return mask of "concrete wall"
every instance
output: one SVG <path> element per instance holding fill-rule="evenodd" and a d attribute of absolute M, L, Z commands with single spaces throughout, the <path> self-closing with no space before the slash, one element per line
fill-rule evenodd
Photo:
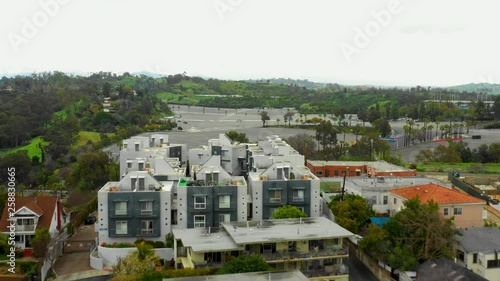
<path fill-rule="evenodd" d="M 104 266 L 103 261 L 102 259 L 97 256 L 94 256 L 94 255 L 96 252 L 97 248 L 93 250 L 90 255 L 90 266 L 95 269 L 100 270 L 102 270 Z"/>
<path fill-rule="evenodd" d="M 370 271 L 381 281 L 389 281 L 393 280 L 391 277 L 391 272 L 386 270 L 377 264 L 379 262 L 368 255 L 361 249 L 355 245 L 353 243 L 349 242 L 349 253 L 350 255 L 354 255 L 369 268 Z"/>
<path fill-rule="evenodd" d="M 137 248 L 110 248 L 98 246 L 98 255 L 102 260 L 104 265 L 112 265 L 116 264 L 119 257 L 124 258 L 131 252 L 135 251 Z M 153 249 L 159 257 L 166 260 L 170 260 L 174 257 L 173 248 L 161 248 L 159 249 Z"/>

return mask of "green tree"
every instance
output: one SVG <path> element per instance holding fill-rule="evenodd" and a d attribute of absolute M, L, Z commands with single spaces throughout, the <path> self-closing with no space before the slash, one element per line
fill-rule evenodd
<path fill-rule="evenodd" d="M 246 133 L 239 133 L 235 131 L 230 131 L 226 133 L 226 136 L 230 138 L 232 141 L 236 141 L 242 143 L 248 143 L 249 141 L 247 137 L 246 138 Z"/>
<path fill-rule="evenodd" d="M 273 269 L 269 266 L 263 258 L 257 255 L 252 255 L 250 256 L 243 256 L 235 257 L 231 258 L 229 262 L 225 263 L 223 267 L 216 274 L 225 274 L 242 273 L 249 272 L 268 271 Z"/>
<path fill-rule="evenodd" d="M 384 224 L 382 230 L 372 227 L 368 228 L 368 233 L 360 244 L 360 246 L 379 258 L 384 259 L 392 268 L 403 270 L 409 270 L 413 269 L 420 263 L 429 259 L 433 260 L 441 258 L 452 258 L 456 232 L 452 219 L 444 219 L 439 212 L 439 206 L 432 201 L 425 203 L 421 203 L 418 197 L 411 199 L 404 202 L 405 208 L 397 213 L 388 222 Z"/>
<path fill-rule="evenodd" d="M 298 208 L 298 207 L 290 205 L 285 205 L 281 207 L 280 207 L 273 213 L 272 218 L 275 219 L 281 219 L 294 218 L 307 217 L 307 214 L 303 211 Z"/>
<path fill-rule="evenodd" d="M 137 245 L 137 249 L 131 253 L 127 255 L 124 259 L 119 259 L 117 264 L 113 268 L 113 276 L 124 276 L 128 275 L 133 276 L 138 276 L 154 269 L 155 266 L 159 260 L 159 257 L 155 253 L 151 245 L 145 244 L 144 241 Z"/>
<path fill-rule="evenodd" d="M 47 254 L 48 250 L 48 247 L 51 240 L 50 234 L 48 228 L 40 228 L 35 231 L 35 234 L 32 240 L 33 252 L 33 256 L 37 258 L 45 258 Z"/>
<path fill-rule="evenodd" d="M 316 127 L 316 132 L 315 137 L 319 144 L 323 145 L 323 149 L 326 148 L 336 145 L 337 141 L 337 130 L 330 121 L 321 121 Z"/>
<path fill-rule="evenodd" d="M 266 127 L 267 121 L 271 120 L 270 119 L 270 116 L 269 116 L 267 111 L 263 111 L 260 113 L 261 119 L 261 120 L 263 123 L 263 127 Z"/>
<path fill-rule="evenodd" d="M 347 194 L 344 201 L 342 201 L 341 195 L 334 196 L 330 202 L 329 206 L 332 212 L 335 217 L 335 221 L 341 226 L 354 233 L 359 233 L 360 227 L 366 223 L 370 217 L 374 216 L 374 212 L 367 202 L 365 198 L 359 195 L 355 195 Z"/>
<path fill-rule="evenodd" d="M 288 125 L 290 128 L 290 124 L 292 120 L 294 115 L 295 115 L 295 112 L 293 111 L 287 111 L 287 113 L 285 113 L 284 118 L 284 122 L 287 123 L 288 121 Z"/>

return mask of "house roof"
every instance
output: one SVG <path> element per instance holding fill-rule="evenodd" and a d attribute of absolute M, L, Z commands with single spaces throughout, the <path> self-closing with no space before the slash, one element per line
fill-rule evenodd
<path fill-rule="evenodd" d="M 440 205 L 450 204 L 465 203 L 485 203 L 485 201 L 470 195 L 462 193 L 458 191 L 441 186 L 436 184 L 430 183 L 431 184 L 418 185 L 404 188 L 394 189 L 390 190 L 391 193 L 398 195 L 407 199 L 411 199 L 418 196 L 421 202 L 427 202 L 431 200 L 435 202 Z"/>
<path fill-rule="evenodd" d="M 209 233 L 206 228 L 193 228 L 191 229 L 172 229 L 173 234 L 176 239 L 181 239 L 184 246 L 187 247 L 191 247 L 194 252 L 226 251 L 231 251 L 241 250 L 245 249 L 236 244 L 230 236 L 225 231 L 221 231 L 216 228 L 211 229 Z"/>
<path fill-rule="evenodd" d="M 44 227 L 49 228 L 53 219 L 52 215 L 56 208 L 58 197 L 52 196 L 37 196 L 35 197 L 15 197 L 15 203 L 16 211 L 24 207 L 29 209 L 35 213 L 41 215 L 37 225 L 37 230 Z M 0 221 L 0 231 L 5 232 L 10 231 L 6 228 L 10 224 L 8 220 L 9 216 L 8 208 L 4 208 Z"/>
<path fill-rule="evenodd" d="M 453 281 L 457 280 L 464 281 L 486 281 L 488 280 L 475 273 L 447 259 L 442 258 L 434 261 L 428 260 L 419 266 L 418 265 L 417 272 L 418 280 L 435 281 Z"/>
<path fill-rule="evenodd" d="M 463 229 L 461 235 L 457 235 L 457 239 L 466 252 L 480 252 L 500 249 L 500 229 L 493 227 L 473 227 L 469 228 Z"/>

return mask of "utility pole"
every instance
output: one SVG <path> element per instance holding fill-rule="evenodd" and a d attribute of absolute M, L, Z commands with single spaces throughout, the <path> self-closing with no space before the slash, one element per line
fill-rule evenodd
<path fill-rule="evenodd" d="M 342 203 L 344 201 L 345 189 L 345 185 L 347 173 L 349 169 L 349 167 L 346 167 L 346 169 L 342 171 L 343 175 L 343 185 L 341 191 L 341 199 Z"/>

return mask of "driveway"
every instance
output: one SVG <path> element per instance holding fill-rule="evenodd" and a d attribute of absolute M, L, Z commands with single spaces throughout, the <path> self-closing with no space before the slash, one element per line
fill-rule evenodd
<path fill-rule="evenodd" d="M 55 270 L 58 276 L 84 271 L 90 270 L 94 269 L 90 267 L 90 251 L 83 251 L 81 252 L 77 252 L 65 253 L 60 257 L 56 261 L 54 267 Z M 83 225 L 78 228 L 77 233 L 71 237 L 66 240 L 65 244 L 76 245 L 76 246 L 80 245 L 86 249 L 88 248 L 86 244 L 81 242 L 87 240 L 95 240 L 96 236 L 96 233 L 94 229 L 94 225 Z"/>

